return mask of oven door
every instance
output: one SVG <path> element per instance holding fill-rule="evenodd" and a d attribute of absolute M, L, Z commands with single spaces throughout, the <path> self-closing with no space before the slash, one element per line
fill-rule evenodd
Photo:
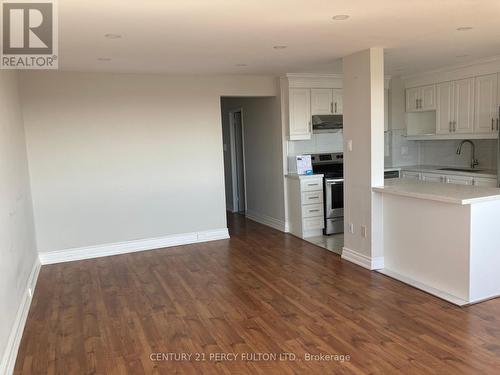
<path fill-rule="evenodd" d="M 325 218 L 327 219 L 340 218 L 344 216 L 344 179 L 325 179 Z"/>

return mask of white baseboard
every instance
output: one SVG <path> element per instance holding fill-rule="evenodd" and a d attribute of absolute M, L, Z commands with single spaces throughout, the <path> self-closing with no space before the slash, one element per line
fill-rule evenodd
<path fill-rule="evenodd" d="M 156 238 L 144 239 L 85 247 L 76 248 L 40 253 L 40 260 L 42 265 L 73 261 L 136 252 L 163 248 L 204 242 L 229 238 L 228 228 L 222 228 L 220 229 L 210 230 L 198 232 L 179 234 Z"/>
<path fill-rule="evenodd" d="M 372 258 L 360 253 L 350 249 L 344 247 L 342 254 L 342 259 L 344 259 L 351 262 L 370 270 L 376 270 L 384 268 L 384 257 L 378 257 Z"/>
<path fill-rule="evenodd" d="M 282 232 L 286 232 L 287 227 L 286 229 L 285 221 L 274 218 L 264 214 L 257 213 L 253 211 L 247 210 L 246 213 L 246 217 L 251 220 L 255 221 L 261 224 L 265 225 Z"/>
<path fill-rule="evenodd" d="M 471 302 L 447 293 L 432 287 L 423 283 L 417 281 L 385 268 L 376 271 L 385 275 L 428 293 L 459 306 L 464 306 L 470 304 Z M 472 302 L 473 303 L 477 301 Z"/>
<path fill-rule="evenodd" d="M 5 375 L 10 375 L 13 373 L 19 347 L 28 315 L 32 299 L 41 265 L 39 259 L 37 258 L 34 263 L 26 285 L 20 305 L 17 312 L 15 320 L 10 333 L 5 351 L 3 354 L 0 364 L 0 374 Z"/>

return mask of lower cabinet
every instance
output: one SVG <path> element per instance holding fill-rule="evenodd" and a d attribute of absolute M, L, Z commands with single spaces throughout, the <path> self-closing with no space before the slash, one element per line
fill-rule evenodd
<path fill-rule="evenodd" d="M 287 185 L 288 226 L 289 232 L 300 238 L 304 238 L 321 235 L 324 227 L 324 214 L 323 177 L 314 176 L 300 176 L 292 175 L 286 177 Z"/>
<path fill-rule="evenodd" d="M 497 187 L 498 183 L 496 178 L 478 177 L 467 176 L 461 175 L 444 175 L 437 173 L 427 172 L 405 171 L 401 171 L 401 178 L 406 179 L 419 180 L 428 182 L 443 183 L 451 184 L 470 185 L 485 187 Z"/>

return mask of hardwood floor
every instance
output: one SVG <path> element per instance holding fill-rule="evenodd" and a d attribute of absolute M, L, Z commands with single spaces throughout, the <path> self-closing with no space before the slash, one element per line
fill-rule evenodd
<path fill-rule="evenodd" d="M 498 374 L 500 366 L 500 298 L 466 308 L 459 308 L 375 272 L 371 272 L 345 261 L 332 252 L 237 216 L 229 216 L 232 239 L 201 244 L 46 266 L 42 267 L 16 364 L 15 374 L 358 374 Z M 350 355 L 349 361 L 307 360 L 306 354 Z M 239 357 L 233 361 L 210 357 L 211 353 L 238 353 Z M 293 353 L 297 358 L 285 357 L 266 361 L 265 353 Z M 192 355 L 190 360 L 172 359 L 169 353 Z M 261 358 L 243 358 L 260 353 Z"/>

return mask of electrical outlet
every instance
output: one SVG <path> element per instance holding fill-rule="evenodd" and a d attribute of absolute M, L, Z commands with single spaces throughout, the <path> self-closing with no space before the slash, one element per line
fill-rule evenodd
<path fill-rule="evenodd" d="M 352 234 L 354 234 L 354 225 L 353 223 L 349 223 L 349 232 Z"/>
<path fill-rule="evenodd" d="M 361 234 L 363 238 L 366 238 L 367 236 L 367 227 L 363 225 L 362 227 L 361 225 Z"/>

